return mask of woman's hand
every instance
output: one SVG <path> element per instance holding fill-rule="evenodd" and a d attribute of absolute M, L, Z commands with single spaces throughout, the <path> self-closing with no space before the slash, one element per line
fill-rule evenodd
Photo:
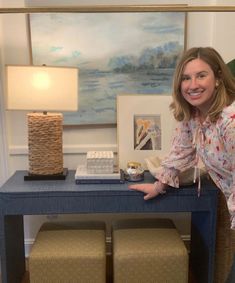
<path fill-rule="evenodd" d="M 157 181 L 154 183 L 147 183 L 132 185 L 129 186 L 129 189 L 140 191 L 144 193 L 145 193 L 144 199 L 147 200 L 155 197 L 160 194 L 164 194 L 166 192 L 165 190 L 167 186 L 167 185 L 160 182 L 161 181 Z"/>

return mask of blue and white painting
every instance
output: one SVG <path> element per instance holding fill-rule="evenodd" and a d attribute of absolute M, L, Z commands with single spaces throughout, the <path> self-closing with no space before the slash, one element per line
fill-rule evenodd
<path fill-rule="evenodd" d="M 64 13 L 30 14 L 30 25 L 33 65 L 75 66 L 79 68 L 79 108 L 78 112 L 64 112 L 64 123 L 72 125 L 107 124 L 116 123 L 116 97 L 120 94 L 171 94 L 172 77 L 177 60 L 184 48 L 185 36 L 185 13 L 160 12 L 126 13 L 106 13 Z"/>

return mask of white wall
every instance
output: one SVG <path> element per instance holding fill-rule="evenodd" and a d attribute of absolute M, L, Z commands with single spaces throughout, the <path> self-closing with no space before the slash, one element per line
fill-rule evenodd
<path fill-rule="evenodd" d="M 234 13 L 189 13 L 187 25 L 187 47 L 198 46 L 213 46 L 219 51 L 226 61 L 228 61 L 235 57 L 234 44 L 235 32 Z M 77 165 L 85 160 L 85 154 L 87 150 L 98 149 L 110 149 L 116 152 L 117 148 L 116 139 L 116 127 L 104 128 L 100 127 L 96 128 L 82 128 L 74 126 L 64 128 L 64 150 L 65 154 L 64 159 L 65 166 L 71 169 L 75 169 Z M 0 149 L 1 157 L 3 152 L 7 152 L 4 145 L 7 140 L 10 153 L 9 156 L 9 164 L 0 160 L 0 170 L 4 169 L 4 175 L 0 174 L 0 181 L 7 175 L 8 168 L 11 175 L 16 170 L 28 168 L 27 153 L 27 137 L 26 116 L 26 112 L 6 112 L 2 111 L 0 118 L 0 134 L 6 137 L 0 144 Z M 29 48 L 27 36 L 26 16 L 22 14 L 0 15 L 0 24 L 2 28 L 0 31 L 1 45 L 1 68 L 6 64 L 29 64 Z M 126 4 L 126 1 L 109 1 L 83 0 L 77 1 L 67 0 L 25 0 L 26 4 L 32 3 L 36 6 L 49 4 L 53 5 L 72 4 L 90 4 L 94 5 L 101 4 Z M 43 216 L 25 217 L 25 235 L 27 244 L 31 244 L 39 226 L 45 219 L 44 215 Z M 230 0 L 226 1 L 222 0 L 215 1 L 211 0 L 193 0 L 191 1 L 167 1 L 173 4 L 185 3 L 191 5 L 215 5 L 216 3 L 224 5 L 235 5 L 235 0 Z M 176 216 L 176 221 L 182 234 L 189 233 L 189 216 L 184 214 L 180 215 Z M 0 5 L 9 7 L 11 6 L 24 7 L 24 0 L 1 0 Z M 166 1 L 149 1 L 137 0 L 128 2 L 131 4 L 154 4 L 165 3 Z M 99 215 L 98 217 L 102 218 L 113 219 L 113 215 L 109 216 Z M 67 218 L 70 216 L 59 216 L 59 218 Z M 4 99 L 1 96 L 1 108 Z M 82 217 L 95 217 L 93 215 Z M 4 75 L 0 78 L 4 81 Z M 5 136 L 5 129 L 7 133 Z"/>
<path fill-rule="evenodd" d="M 9 169 L 8 162 L 8 148 L 6 134 L 6 124 L 4 112 L 4 105 L 5 101 L 4 100 L 2 78 L 2 65 L 3 67 L 2 60 L 3 56 L 2 55 L 2 48 L 3 44 L 2 33 L 2 23 L 0 20 L 0 186 L 2 185 L 7 178 L 9 174 L 8 173 L 8 167 Z M 0 0 L 0 5 L 2 5 L 2 0 Z"/>
<path fill-rule="evenodd" d="M 0 186 L 3 184 L 9 175 L 8 170 L 9 166 L 8 165 L 8 156 L 9 158 L 8 152 L 8 148 L 6 134 L 6 129 L 5 124 L 6 124 L 4 112 L 4 103 L 3 88 L 2 81 L 0 78 Z M 0 40 L 0 45 L 3 45 L 1 44 L 2 42 L 0 38 Z M 2 73 L 1 69 L 0 71 L 0 75 Z M 1 24 L 0 27 L 1 29 Z"/>
<path fill-rule="evenodd" d="M 228 62 L 233 59 L 235 58 L 235 51 L 234 47 L 235 39 L 234 35 L 235 33 L 235 13 L 216 13 L 213 29 L 213 44 L 215 47 L 222 55 L 225 61 Z M 235 5 L 235 1 L 233 0 L 217 0 L 218 5 L 229 5 L 233 6 Z"/>

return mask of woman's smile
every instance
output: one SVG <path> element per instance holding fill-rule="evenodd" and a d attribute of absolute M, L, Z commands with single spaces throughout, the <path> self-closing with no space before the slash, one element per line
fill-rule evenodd
<path fill-rule="evenodd" d="M 203 90 L 199 90 L 201 91 L 198 90 L 196 91 L 190 91 L 189 90 L 188 95 L 195 98 L 199 98 L 197 97 L 200 96 L 202 94 Z"/>

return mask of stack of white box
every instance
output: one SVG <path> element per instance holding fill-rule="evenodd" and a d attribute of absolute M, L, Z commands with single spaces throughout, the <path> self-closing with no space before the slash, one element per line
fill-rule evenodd
<path fill-rule="evenodd" d="M 112 151 L 88 151 L 87 154 L 87 173 L 90 174 L 112 174 L 114 171 L 114 156 Z"/>

